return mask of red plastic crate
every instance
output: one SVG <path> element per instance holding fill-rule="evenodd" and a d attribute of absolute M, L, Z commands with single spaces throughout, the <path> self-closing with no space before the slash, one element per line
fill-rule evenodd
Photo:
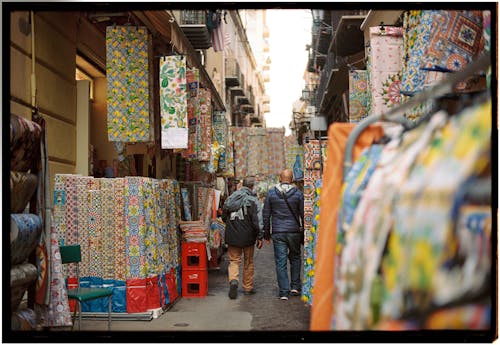
<path fill-rule="evenodd" d="M 203 297 L 207 296 L 208 292 L 208 273 L 206 269 L 204 270 L 190 270 L 182 271 L 182 297 Z"/>
<path fill-rule="evenodd" d="M 181 249 L 182 261 L 182 270 L 201 270 L 207 268 L 207 258 L 206 243 L 184 242 Z"/>

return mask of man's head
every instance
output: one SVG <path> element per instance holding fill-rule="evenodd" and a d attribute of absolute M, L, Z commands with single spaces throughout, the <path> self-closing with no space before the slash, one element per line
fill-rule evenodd
<path fill-rule="evenodd" d="M 243 181 L 243 187 L 246 187 L 252 190 L 255 184 L 255 178 L 253 177 L 245 177 Z"/>
<path fill-rule="evenodd" d="M 293 175 L 291 170 L 287 169 L 284 169 L 280 174 L 280 182 L 283 183 L 292 183 L 293 179 Z"/>

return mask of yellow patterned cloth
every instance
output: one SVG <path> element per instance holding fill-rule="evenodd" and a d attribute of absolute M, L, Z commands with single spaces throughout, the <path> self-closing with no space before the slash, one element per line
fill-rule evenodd
<path fill-rule="evenodd" d="M 146 27 L 118 26 L 107 26 L 106 31 L 106 65 L 107 87 L 107 110 L 108 140 L 116 142 L 144 142 L 153 140 L 152 122 L 150 118 L 149 103 L 149 63 L 148 54 L 149 38 Z"/>

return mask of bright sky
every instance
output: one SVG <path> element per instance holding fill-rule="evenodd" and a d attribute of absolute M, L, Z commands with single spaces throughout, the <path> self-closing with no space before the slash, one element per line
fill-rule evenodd
<path fill-rule="evenodd" d="M 266 116 L 266 127 L 286 127 L 286 136 L 290 134 L 289 124 L 291 120 L 293 103 L 301 97 L 301 93 L 305 83 L 303 78 L 308 59 L 308 53 L 305 46 L 311 43 L 311 34 L 312 18 L 311 11 L 303 9 L 291 10 L 268 10 L 266 19 L 269 31 L 270 56 L 271 60 L 270 73 L 270 81 L 266 86 L 266 92 L 270 97 L 270 112 Z"/>

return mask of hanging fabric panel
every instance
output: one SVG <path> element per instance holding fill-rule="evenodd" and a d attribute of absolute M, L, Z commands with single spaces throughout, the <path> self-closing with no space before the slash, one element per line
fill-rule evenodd
<path fill-rule="evenodd" d="M 320 225 L 319 223 L 320 197 L 322 184 L 322 180 L 321 179 L 314 181 L 314 195 L 313 204 L 312 223 L 310 229 L 304 237 L 304 270 L 302 288 L 302 300 L 309 305 L 313 304 L 312 293 L 314 285 L 314 275 L 315 277 L 314 263 L 316 259 L 316 248 Z"/>
<path fill-rule="evenodd" d="M 149 38 L 146 27 L 124 26 L 107 26 L 106 31 L 106 65 L 107 87 L 107 110 L 108 140 L 114 142 L 143 142 L 152 140 L 149 106 L 149 63 L 148 56 Z"/>
<path fill-rule="evenodd" d="M 248 175 L 247 165 L 248 149 L 248 140 L 247 131 L 245 127 L 232 127 L 232 130 L 234 142 L 234 156 L 235 178 L 242 179 Z"/>
<path fill-rule="evenodd" d="M 353 123 L 358 122 L 367 116 L 369 111 L 370 94 L 368 92 L 368 72 L 365 70 L 350 70 L 349 73 L 349 122 Z"/>
<path fill-rule="evenodd" d="M 402 27 L 386 27 L 382 28 L 378 26 L 376 27 L 370 27 L 370 47 L 369 51 L 370 69 L 369 76 L 371 88 L 371 114 L 381 114 L 385 113 L 391 108 L 400 103 L 400 87 L 401 79 L 403 35 Z"/>
<path fill-rule="evenodd" d="M 226 167 L 226 159 L 228 147 L 228 126 L 226 118 L 225 112 L 219 111 L 214 111 L 213 120 L 213 129 L 214 151 L 213 155 L 215 156 L 214 163 L 214 168 L 216 172 L 224 171 Z"/>
<path fill-rule="evenodd" d="M 188 136 L 188 148 L 182 152 L 182 157 L 189 159 L 196 159 L 200 148 L 199 114 L 199 69 L 193 68 L 186 71 L 187 92 L 187 104 L 188 126 L 189 133 Z"/>
<path fill-rule="evenodd" d="M 261 144 L 261 146 L 265 146 L 267 149 L 267 154 L 264 156 L 267 162 L 267 175 L 279 175 L 281 171 L 285 169 L 285 155 L 284 146 L 285 128 L 266 128 L 266 142 Z"/>
<path fill-rule="evenodd" d="M 420 67 L 427 70 L 450 72 L 462 70 L 479 55 L 485 45 L 482 39 L 483 29 L 483 15 L 482 11 L 471 11 L 441 10 L 433 19 L 431 31 L 425 52 L 420 62 Z"/>
<path fill-rule="evenodd" d="M 315 181 L 321 179 L 321 160 L 323 159 L 320 155 L 324 152 L 325 142 L 320 143 L 323 149 L 321 151 L 319 140 L 309 140 L 309 143 L 304 143 L 304 159 L 305 163 L 304 178 L 304 225 L 305 237 L 309 237 L 310 228 L 312 224 Z"/>
<path fill-rule="evenodd" d="M 10 200 L 10 213 L 22 213 L 24 209 L 25 209 L 31 198 L 37 189 L 38 183 L 38 179 L 36 175 L 22 172 L 10 171 L 10 191 L 11 195 Z"/>
<path fill-rule="evenodd" d="M 285 168 L 292 170 L 293 174 L 293 180 L 298 181 L 303 180 L 304 170 L 304 150 L 302 146 L 298 144 L 297 139 L 295 135 L 291 135 L 284 138 L 285 154 L 286 159 L 285 164 Z"/>
<path fill-rule="evenodd" d="M 327 149 L 328 164 L 324 164 L 323 185 L 320 198 L 320 205 L 329 205 L 329 207 L 320 207 L 321 234 L 318 238 L 316 249 L 315 275 L 310 330 L 330 330 L 333 312 L 332 298 L 333 294 L 334 250 L 331 248 L 336 248 L 337 226 L 337 214 L 343 170 L 344 152 L 347 139 L 355 124 L 335 123 L 329 127 Z M 383 134 L 382 127 L 373 124 L 365 130 L 358 138 L 353 149 L 353 159 L 356 160 L 364 147 L 372 144 L 374 140 L 380 139 Z"/>
<path fill-rule="evenodd" d="M 226 177 L 234 177 L 235 175 L 235 170 L 234 151 L 234 147 L 233 132 L 228 128 L 228 143 L 226 151 L 225 160 L 225 168 L 223 171 L 223 176 Z"/>
<path fill-rule="evenodd" d="M 245 162 L 247 166 L 247 176 L 255 176 L 267 173 L 267 165 L 266 156 L 268 153 L 266 146 L 266 128 L 246 128 L 247 137 L 248 145 L 247 154 Z"/>
<path fill-rule="evenodd" d="M 200 145 L 199 160 L 209 162 L 211 157 L 212 135 L 212 114 L 211 95 L 211 91 L 208 89 L 199 89 L 200 111 L 200 132 L 201 138 Z"/>
<path fill-rule="evenodd" d="M 187 104 L 186 81 L 186 61 L 184 56 L 178 55 L 161 57 L 159 61 L 160 95 L 161 136 L 161 149 L 167 149 L 188 148 L 188 127 Z"/>

